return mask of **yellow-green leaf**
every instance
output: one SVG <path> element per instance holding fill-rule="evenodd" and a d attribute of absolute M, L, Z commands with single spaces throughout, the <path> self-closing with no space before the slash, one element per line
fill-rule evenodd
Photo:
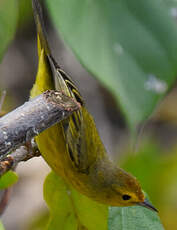
<path fill-rule="evenodd" d="M 59 177 L 53 172 L 51 172 L 46 179 L 44 186 L 44 197 L 49 207 L 50 211 L 50 219 L 47 230 L 59 229 L 66 230 L 76 230 L 80 229 L 87 230 L 107 230 L 107 215 L 108 210 L 107 206 L 102 205 L 93 201 L 86 197 L 82 195 L 65 183 L 63 179 Z"/>
<path fill-rule="evenodd" d="M 0 230 L 5 230 L 3 225 L 1 221 L 0 222 Z"/>
<path fill-rule="evenodd" d="M 11 186 L 17 182 L 18 181 L 18 177 L 16 173 L 12 171 L 10 171 L 8 172 L 1 177 L 0 178 L 0 189 L 4 189 L 9 187 L 10 186 Z"/>

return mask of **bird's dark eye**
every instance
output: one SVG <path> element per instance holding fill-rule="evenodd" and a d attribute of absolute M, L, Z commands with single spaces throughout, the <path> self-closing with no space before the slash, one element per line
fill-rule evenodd
<path fill-rule="evenodd" d="M 131 196 L 130 196 L 126 194 L 122 196 L 123 201 L 124 200 L 128 200 L 131 199 Z"/>

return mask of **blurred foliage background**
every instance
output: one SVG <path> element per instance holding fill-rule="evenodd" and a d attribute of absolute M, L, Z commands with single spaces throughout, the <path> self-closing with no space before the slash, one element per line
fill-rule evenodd
<path fill-rule="evenodd" d="M 118 101 L 107 89 L 105 82 L 101 83 L 90 75 L 81 65 L 57 33 L 52 23 L 47 9 L 45 8 L 45 23 L 47 27 L 47 31 L 54 55 L 66 72 L 72 75 L 86 101 L 87 106 L 94 118 L 103 141 L 112 159 L 116 159 L 119 165 L 128 171 L 132 172 L 140 181 L 144 190 L 147 192 L 154 205 L 160 210 L 159 214 L 166 230 L 177 229 L 177 223 L 176 221 L 177 211 L 177 108 L 176 104 L 177 92 L 174 73 L 173 81 L 169 84 L 172 88 L 168 93 L 164 100 L 158 103 L 158 107 L 153 113 L 150 119 L 141 124 L 138 137 L 135 138 L 136 146 L 136 151 L 132 152 L 132 145 L 130 135 L 125 116 L 122 112 L 122 105 L 119 106 Z M 0 23 L 0 39 L 3 52 L 0 55 L 1 62 L 0 69 L 0 89 L 8 91 L 3 110 L 7 112 L 20 105 L 29 98 L 29 91 L 32 87 L 35 77 L 37 66 L 36 36 L 30 0 L 19 0 L 19 12 L 16 0 L 11 1 L 5 0 L 1 0 L 0 5 L 0 21 L 7 19 L 6 26 L 6 30 L 2 29 L 2 25 Z M 7 230 L 34 229 L 40 229 L 40 225 L 41 221 L 46 220 L 47 210 L 43 198 L 43 181 L 49 169 L 43 159 L 33 159 L 26 163 L 21 163 L 16 171 L 20 174 L 20 180 L 13 188 L 10 202 L 5 212 L 1 218 Z M 160 1 L 166 4 L 166 9 L 170 16 L 176 20 L 177 16 L 177 6 L 174 0 Z M 131 107 L 127 107 L 129 114 L 128 120 L 132 125 L 131 114 Z M 173 63 L 176 69 L 177 64 L 175 57 Z M 94 65 L 87 68 L 94 70 Z M 120 51 L 120 46 L 116 46 L 119 53 Z M 131 95 L 128 95 L 129 99 L 131 104 Z M 148 102 L 144 107 L 148 106 Z M 159 101 L 159 98 L 154 99 Z"/>

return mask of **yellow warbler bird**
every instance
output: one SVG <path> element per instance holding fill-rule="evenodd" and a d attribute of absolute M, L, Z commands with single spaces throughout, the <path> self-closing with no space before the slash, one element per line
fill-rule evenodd
<path fill-rule="evenodd" d="M 32 98 L 48 89 L 54 89 L 63 91 L 67 95 L 76 99 L 81 105 L 81 109 L 63 121 L 40 134 L 36 139 L 37 143 L 42 155 L 52 169 L 59 175 L 63 177 L 66 182 L 70 184 L 81 193 L 94 200 L 101 203 L 112 206 L 125 206 L 140 205 L 151 209 L 156 210 L 152 205 L 148 204 L 145 200 L 144 195 L 136 178 L 119 168 L 110 161 L 104 146 L 101 140 L 92 117 L 85 107 L 83 99 L 75 85 L 68 75 L 61 69 L 53 57 L 48 44 L 42 18 L 42 11 L 38 0 L 32 0 L 35 21 L 37 29 L 38 49 L 39 63 L 36 81 L 31 91 Z"/>

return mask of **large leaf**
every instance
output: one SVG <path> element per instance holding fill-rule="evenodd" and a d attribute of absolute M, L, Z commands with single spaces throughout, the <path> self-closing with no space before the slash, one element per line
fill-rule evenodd
<path fill-rule="evenodd" d="M 51 172 L 46 179 L 44 186 L 44 197 L 50 209 L 50 219 L 47 230 L 59 229 L 66 230 L 99 230 L 97 229 L 103 230 L 107 230 L 107 206 L 102 205 L 95 202 L 82 195 L 68 185 L 59 177 L 53 172 Z"/>
<path fill-rule="evenodd" d="M 0 61 L 9 43 L 13 38 L 16 30 L 17 21 L 18 17 L 18 0 L 0 0 Z"/>
<path fill-rule="evenodd" d="M 109 217 L 108 230 L 156 230 L 162 230 L 164 229 L 157 214 L 157 213 L 154 212 L 145 208 L 139 207 L 133 206 L 135 207 L 128 207 L 124 208 L 116 207 L 110 207 L 109 212 Z"/>
<path fill-rule="evenodd" d="M 165 1 L 157 0 L 133 0 L 108 0 L 72 0 L 68 1 L 60 0 L 47 0 L 47 4 L 56 27 L 66 41 L 78 57 L 81 63 L 91 72 L 107 87 L 108 87 L 117 100 L 125 114 L 129 123 L 132 127 L 147 118 L 152 112 L 159 101 L 164 95 L 176 79 L 177 71 L 177 27 L 175 19 L 169 11 Z"/>

